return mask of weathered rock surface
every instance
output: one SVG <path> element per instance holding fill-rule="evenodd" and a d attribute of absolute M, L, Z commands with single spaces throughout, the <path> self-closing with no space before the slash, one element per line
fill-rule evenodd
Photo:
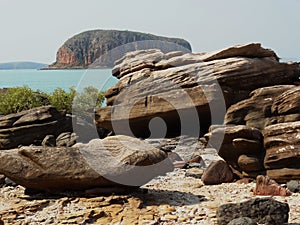
<path fill-rule="evenodd" d="M 137 139 L 124 136 L 115 136 L 100 140 L 93 140 L 88 144 L 77 144 L 75 148 L 69 148 L 63 147 L 59 148 L 43 147 L 23 147 L 18 149 L 3 151 L 0 154 L 0 174 L 3 174 L 22 186 L 29 188 L 48 191 L 50 192 L 68 190 L 83 190 L 96 187 L 106 187 L 118 185 L 131 184 L 134 186 L 141 186 L 156 176 L 172 170 L 172 165 L 169 160 L 165 160 L 167 156 L 165 153 L 148 145 Z"/>
<path fill-rule="evenodd" d="M 163 52 L 178 51 L 191 52 L 191 45 L 186 41 L 182 39 L 162 37 L 149 34 L 128 31 L 106 30 L 93 30 L 91 31 L 87 31 L 74 36 L 65 42 L 60 48 L 57 53 L 56 62 L 49 66 L 48 69 L 58 69 L 81 68 L 86 68 L 92 64 L 102 68 L 107 67 L 112 68 L 116 60 L 120 58 L 128 52 L 145 49 L 152 49 L 157 48 L 162 50 Z"/>
<path fill-rule="evenodd" d="M 46 135 L 51 135 L 58 136 L 60 133 L 72 130 L 72 123 L 71 118 L 67 117 L 65 112 L 61 112 L 57 110 L 51 106 L 44 106 L 25 111 L 15 114 L 11 114 L 6 116 L 0 117 L 0 149 L 10 149 L 15 148 L 21 145 L 41 144 Z"/>
<path fill-rule="evenodd" d="M 272 123 L 272 118 L 271 120 L 272 114 L 271 109 L 275 99 L 277 96 L 294 87 L 293 85 L 278 85 L 280 86 L 264 87 L 256 90 L 251 93 L 249 98 L 231 106 L 227 111 L 225 119 L 225 124 L 247 125 L 248 126 L 257 128 L 261 130 L 267 125 Z"/>
<path fill-rule="evenodd" d="M 258 129 L 249 127 L 242 125 L 236 126 L 211 126 L 210 133 L 205 135 L 206 141 L 208 146 L 217 149 L 219 156 L 223 158 L 232 168 L 241 172 L 243 171 L 250 175 L 252 172 L 264 171 L 263 160 L 265 155 L 265 151 L 263 147 L 263 137 L 261 133 Z"/>
<path fill-rule="evenodd" d="M 219 161 L 217 161 L 209 165 L 209 166 L 204 172 L 201 178 L 202 182 L 206 185 L 214 185 L 219 184 L 232 182 L 234 180 L 234 176 L 231 170 L 225 161 L 221 160 Z"/>
<path fill-rule="evenodd" d="M 283 187 L 282 187 L 273 180 L 266 176 L 267 177 L 265 177 L 261 175 L 257 177 L 256 182 L 256 186 L 253 193 L 255 194 L 253 195 L 272 196 L 290 196 L 291 194 L 291 192 Z"/>
<path fill-rule="evenodd" d="M 241 217 L 233 220 L 229 223 L 227 224 L 230 225 L 257 225 L 257 223 L 253 220 L 251 218 L 245 217 Z"/>
<path fill-rule="evenodd" d="M 273 51 L 261 48 L 260 44 L 249 44 L 247 45 L 237 46 L 211 53 L 184 54 L 176 53 L 164 54 L 158 50 L 140 51 L 130 53 L 118 61 L 112 74 L 120 79 L 118 84 L 106 92 L 107 107 L 97 110 L 96 121 L 102 126 L 119 134 L 124 134 L 140 136 L 150 136 L 151 132 L 148 126 L 152 119 L 159 117 L 164 120 L 167 134 L 174 136 L 180 135 L 180 131 L 193 132 L 193 128 L 188 127 L 198 126 L 200 120 L 201 130 L 205 134 L 210 124 L 223 124 L 226 107 L 248 97 L 249 93 L 254 90 L 262 87 L 283 84 L 291 84 L 299 79 L 300 67 L 296 64 L 280 63 Z"/>
<path fill-rule="evenodd" d="M 242 217 L 248 217 L 252 219 L 256 222 L 260 224 L 275 225 L 280 225 L 284 224 L 288 222 L 289 214 L 289 204 L 279 202 L 271 198 L 256 198 L 258 199 L 253 199 L 246 202 L 235 204 L 226 204 L 219 207 L 217 211 L 217 217 L 219 225 L 226 225 L 234 219 Z"/>
<path fill-rule="evenodd" d="M 298 122 L 282 123 L 278 124 L 269 126 L 265 128 L 263 132 L 264 136 L 264 142 L 266 150 L 266 154 L 264 162 L 264 165 L 267 170 L 267 175 L 278 182 L 286 182 L 293 179 L 300 179 L 300 121 L 296 121 Z"/>

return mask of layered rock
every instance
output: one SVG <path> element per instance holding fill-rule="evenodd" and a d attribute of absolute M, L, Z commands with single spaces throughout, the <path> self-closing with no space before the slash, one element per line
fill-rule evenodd
<path fill-rule="evenodd" d="M 85 190 L 90 188 L 101 187 L 122 186 L 126 185 L 137 186 L 141 186 L 156 176 L 164 173 L 172 169 L 172 165 L 170 161 L 166 159 L 167 155 L 164 152 L 144 143 L 138 139 L 122 136 L 115 136 L 100 140 L 94 140 L 87 144 L 77 144 L 75 148 L 61 147 L 24 147 L 0 152 L 0 174 L 3 174 L 15 182 L 28 188 L 43 190 L 51 192 L 69 190 Z"/>
<path fill-rule="evenodd" d="M 21 145 L 41 144 L 46 135 L 51 135 L 58 136 L 60 133 L 72 130 L 72 123 L 71 118 L 67 117 L 65 112 L 58 111 L 58 110 L 51 106 L 44 106 L 25 111 L 15 114 L 11 114 L 6 116 L 0 117 L 0 149 L 10 149 L 15 148 Z"/>
<path fill-rule="evenodd" d="M 257 174 L 264 171 L 263 161 L 264 162 L 265 151 L 263 147 L 263 137 L 261 133 L 258 129 L 249 127 L 242 125 L 237 126 L 212 126 L 209 133 L 205 135 L 206 141 L 206 145 L 213 148 L 217 149 L 219 156 L 223 158 L 232 168 L 238 171 L 242 172 L 246 175 L 252 177 L 256 177 Z"/>
<path fill-rule="evenodd" d="M 191 45 L 186 41 L 182 39 L 162 37 L 149 34 L 128 31 L 106 30 L 94 30 L 92 31 L 87 31 L 74 36 L 65 42 L 60 48 L 57 53 L 56 62 L 49 66 L 47 69 L 59 69 L 82 68 L 88 68 L 91 64 L 93 68 L 112 68 L 115 61 L 123 56 L 128 52 L 146 49 L 153 49 L 155 48 L 160 49 L 164 52 L 177 51 L 191 52 Z"/>
<path fill-rule="evenodd" d="M 166 129 L 165 134 L 176 136 L 183 132 L 193 132 L 201 123 L 201 132 L 206 134 L 208 127 L 212 124 L 222 124 L 226 108 L 235 103 L 248 97 L 249 93 L 258 88 L 281 84 L 290 84 L 298 80 L 300 69 L 297 64 L 280 63 L 274 51 L 264 49 L 258 44 L 249 44 L 241 46 L 237 46 L 211 53 L 184 54 L 179 52 L 165 54 L 158 50 L 140 51 L 130 53 L 117 62 L 112 74 L 119 78 L 119 83 L 106 92 L 107 104 L 108 106 L 97 111 L 96 120 L 98 124 L 117 133 L 140 136 L 150 136 L 149 122 L 158 117 L 164 120 Z"/>
<path fill-rule="evenodd" d="M 275 86 L 261 88 L 256 90 L 251 93 L 249 98 L 236 104 L 231 106 L 228 110 L 226 114 L 225 120 L 225 124 L 232 124 L 245 125 L 263 130 L 266 126 L 278 123 L 292 122 L 295 121 L 300 120 L 300 87 L 292 85 L 281 85 Z"/>
<path fill-rule="evenodd" d="M 266 150 L 266 154 L 264 162 L 264 165 L 267 170 L 267 175 L 278 182 L 285 182 L 294 179 L 300 179 L 300 121 L 296 121 L 298 122 L 281 123 L 274 125 L 269 126 L 265 128 L 263 132 L 264 136 L 264 142 Z"/>

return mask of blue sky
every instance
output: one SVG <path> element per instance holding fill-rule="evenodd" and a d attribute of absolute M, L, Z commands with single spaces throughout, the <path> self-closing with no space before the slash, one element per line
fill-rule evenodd
<path fill-rule="evenodd" d="M 0 62 L 19 61 L 35 61 L 49 63 L 55 61 L 55 56 L 58 49 L 66 40 L 75 34 L 92 29 L 114 29 L 138 31 L 166 36 L 184 38 L 190 42 L 194 52 L 211 51 L 237 44 L 252 42 L 261 42 L 263 46 L 274 49 L 280 57 L 300 58 L 300 12 L 300 0 L 223 0 L 153 0 L 149 1 L 133 0 L 124 1 L 120 0 L 39 0 L 0 0 Z"/>

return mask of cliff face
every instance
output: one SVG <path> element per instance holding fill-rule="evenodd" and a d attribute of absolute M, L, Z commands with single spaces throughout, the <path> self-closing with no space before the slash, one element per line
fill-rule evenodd
<path fill-rule="evenodd" d="M 77 35 L 71 38 L 64 43 L 57 52 L 56 62 L 49 66 L 48 69 L 58 69 L 81 68 L 87 68 L 90 66 L 102 68 L 112 68 L 114 65 L 114 61 L 120 58 L 126 53 L 131 51 L 157 48 L 164 52 L 178 51 L 189 52 L 191 51 L 191 45 L 186 41 L 182 39 L 162 37 L 143 33 L 127 31 L 105 30 L 96 30 L 92 31 L 88 31 Z"/>

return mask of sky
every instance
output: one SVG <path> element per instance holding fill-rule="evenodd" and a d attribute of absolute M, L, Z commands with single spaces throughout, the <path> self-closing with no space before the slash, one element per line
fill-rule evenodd
<path fill-rule="evenodd" d="M 129 30 L 155 34 L 164 36 L 184 38 L 191 43 L 194 52 L 212 51 L 238 44 L 243 44 L 251 42 L 261 42 L 264 47 L 274 49 L 281 58 L 300 58 L 300 12 L 300 0 L 186 0 L 153 0 L 149 1 L 133 0 L 15 0 L 0 0 L 0 62 L 23 61 L 34 61 L 48 64 L 54 62 L 58 48 L 69 38 L 81 32 L 94 29 L 106 29 Z"/>

